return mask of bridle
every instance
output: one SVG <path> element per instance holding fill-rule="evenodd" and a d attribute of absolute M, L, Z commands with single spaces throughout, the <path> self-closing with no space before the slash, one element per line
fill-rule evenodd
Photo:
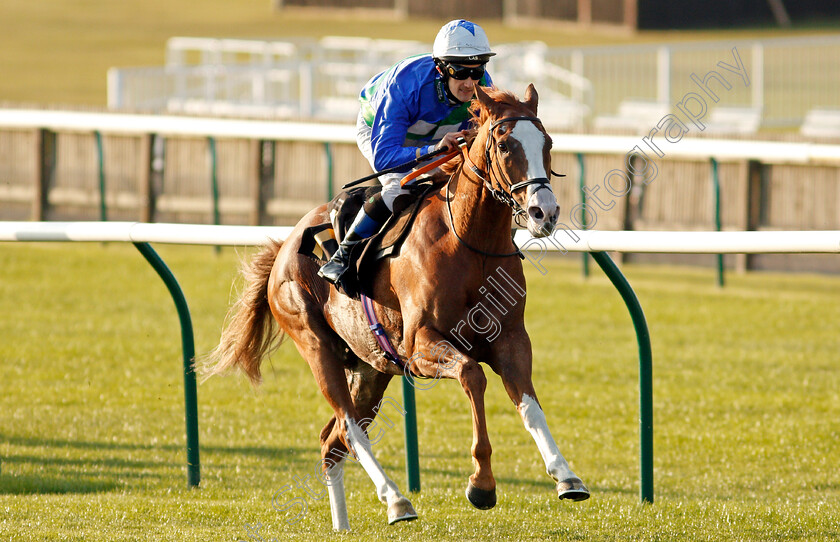
<path fill-rule="evenodd" d="M 496 148 L 496 128 L 504 123 L 525 120 L 541 124 L 541 120 L 536 117 L 526 116 L 502 117 L 490 125 L 485 146 L 485 161 L 488 171 L 484 172 L 473 163 L 468 154 L 465 144 L 461 145 L 465 164 L 482 182 L 495 199 L 511 207 L 514 213 L 514 220 L 519 224 L 517 218 L 527 213 L 513 197 L 514 192 L 532 185 L 539 185 L 534 192 L 544 189 L 551 190 L 550 180 L 545 177 L 530 178 L 518 183 L 512 183 L 503 172 L 499 161 L 492 161 L 491 149 Z M 506 183 L 506 188 L 495 188 L 488 178 L 494 171 L 494 164 L 497 179 Z M 558 176 L 563 176 L 557 174 L 552 171 L 551 173 Z"/>
<path fill-rule="evenodd" d="M 495 130 L 500 124 L 525 120 L 541 123 L 540 118 L 528 116 L 514 116 L 499 119 L 493 122 L 489 127 L 485 149 L 485 161 L 488 172 L 482 170 L 470 159 L 465 139 L 458 140 L 463 157 L 463 162 L 484 185 L 485 187 L 496 200 L 509 206 L 513 211 L 513 219 L 519 225 L 519 217 L 527 214 L 526 210 L 513 198 L 513 194 L 520 189 L 533 185 L 538 185 L 534 192 L 544 189 L 551 190 L 550 180 L 545 177 L 533 177 L 517 183 L 512 183 L 504 173 L 498 159 L 494 162 L 491 152 L 491 148 L 497 148 Z M 516 250 L 509 253 L 490 253 L 471 246 L 462 239 L 455 229 L 452 213 L 450 197 L 447 197 L 447 207 L 449 215 L 451 228 L 457 239 L 471 250 L 486 256 L 505 257 L 517 255 L 524 260 L 524 257 L 515 242 L 511 240 Z M 495 187 L 489 178 L 495 171 L 500 187 Z M 446 189 L 449 194 L 449 184 L 454 176 L 454 173 L 447 183 Z M 551 170 L 552 175 L 563 177 Z M 502 180 L 507 186 L 501 186 Z"/>

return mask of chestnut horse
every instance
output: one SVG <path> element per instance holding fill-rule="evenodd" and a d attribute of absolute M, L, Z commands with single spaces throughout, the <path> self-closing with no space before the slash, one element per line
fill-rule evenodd
<path fill-rule="evenodd" d="M 471 403 L 473 426 L 472 456 L 475 468 L 466 488 L 467 499 L 478 509 L 492 508 L 496 501 L 484 400 L 487 379 L 479 362 L 483 362 L 499 375 L 528 432 L 532 435 L 560 499 L 585 500 L 590 493 L 568 465 L 551 434 L 532 383 L 532 349 L 524 324 L 525 282 L 520 255 L 511 238 L 512 212 L 524 217 L 531 235 L 542 237 L 552 233 L 560 210 L 549 181 L 551 140 L 536 115 L 538 96 L 530 84 L 523 103 L 506 91 L 477 88 L 473 106 L 476 126 L 470 147 L 448 167 L 449 182 L 424 201 L 397 258 L 384 260 L 375 272 L 369 297 L 403 364 L 413 376 L 458 379 Z M 324 204 L 308 213 L 283 243 L 274 243 L 256 256 L 244 270 L 248 284 L 232 311 L 207 373 L 214 374 L 239 366 L 255 384 L 261 380 L 260 363 L 284 332 L 291 337 L 335 413 L 320 433 L 324 483 L 328 486 L 333 526 L 337 530 L 349 529 L 342 474 L 349 449 L 373 481 L 379 499 L 386 504 L 389 523 L 417 518 L 416 512 L 373 455 L 366 427 L 374 417 L 389 381 L 405 369 L 386 359 L 374 338 L 360 302 L 342 294 L 317 275 L 319 263 L 297 252 L 305 228 L 330 221 Z M 272 314 L 280 329 L 273 327 Z"/>

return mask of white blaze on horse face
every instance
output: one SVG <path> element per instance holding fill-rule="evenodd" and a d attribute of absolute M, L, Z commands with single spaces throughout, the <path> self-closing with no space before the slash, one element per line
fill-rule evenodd
<path fill-rule="evenodd" d="M 560 452 L 548 428 L 545 416 L 540 406 L 535 399 L 524 393 L 519 407 L 519 411 L 525 427 L 531 434 L 545 463 L 547 472 L 556 482 L 578 477 L 571 470 L 567 462 Z"/>
<path fill-rule="evenodd" d="M 542 237 L 551 233 L 556 223 L 559 209 L 555 196 L 551 190 L 540 189 L 540 185 L 528 185 L 527 190 L 527 198 L 526 209 L 528 213 L 528 230 L 536 237 Z M 517 140 L 520 144 L 525 154 L 526 162 L 526 179 L 546 178 L 546 170 L 543 155 L 544 148 L 546 143 L 545 134 L 532 122 L 520 121 L 514 126 L 510 137 Z"/>
<path fill-rule="evenodd" d="M 510 137 L 519 142 L 525 154 L 526 160 L 526 179 L 536 178 L 545 177 L 545 167 L 543 161 L 543 151 L 545 144 L 545 135 L 530 121 L 520 121 L 515 124 Z"/>
<path fill-rule="evenodd" d="M 380 502 L 390 505 L 400 499 L 404 498 L 400 493 L 395 483 L 388 478 L 383 469 L 373 455 L 371 444 L 365 432 L 354 420 L 347 416 L 344 421 L 347 434 L 347 439 L 362 466 L 375 485 Z"/>

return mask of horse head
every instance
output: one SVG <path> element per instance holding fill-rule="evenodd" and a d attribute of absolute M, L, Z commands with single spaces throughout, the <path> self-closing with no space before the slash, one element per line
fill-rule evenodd
<path fill-rule="evenodd" d="M 480 126 L 472 149 L 483 149 L 483 156 L 473 159 L 478 168 L 483 170 L 485 183 L 496 198 L 513 208 L 517 219 L 522 216 L 526 217 L 528 231 L 535 237 L 544 237 L 553 233 L 559 214 L 559 207 L 550 183 L 552 142 L 537 115 L 538 94 L 531 83 L 526 90 L 524 103 L 510 93 L 493 89 L 476 87 L 476 98 L 473 103 Z"/>

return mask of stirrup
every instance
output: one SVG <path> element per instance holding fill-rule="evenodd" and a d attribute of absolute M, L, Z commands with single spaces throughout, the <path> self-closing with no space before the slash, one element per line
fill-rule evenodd
<path fill-rule="evenodd" d="M 368 215 L 362 207 L 344 237 L 344 239 L 339 245 L 338 249 L 329 261 L 320 268 L 317 274 L 338 287 L 342 276 L 348 269 L 350 265 L 350 253 L 353 247 L 376 233 L 381 226 L 381 223 Z"/>
<path fill-rule="evenodd" d="M 329 282 L 337 286 L 338 286 L 342 276 L 347 271 L 349 262 L 343 261 L 335 261 L 331 260 L 320 268 L 317 274 Z"/>

